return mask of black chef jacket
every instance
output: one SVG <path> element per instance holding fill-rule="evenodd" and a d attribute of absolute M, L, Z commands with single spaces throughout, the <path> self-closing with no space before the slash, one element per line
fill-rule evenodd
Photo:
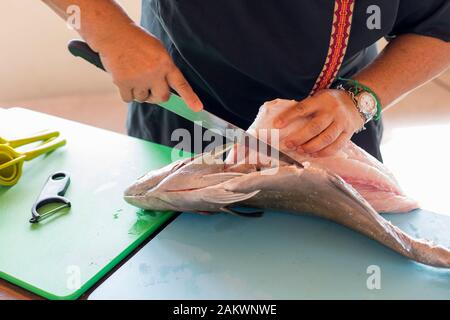
<path fill-rule="evenodd" d="M 264 102 L 277 98 L 302 100 L 309 95 L 322 69 L 328 51 L 335 0 L 142 0 L 142 26 L 161 40 L 174 60 L 204 104 L 207 110 L 243 128 L 247 128 L 253 121 L 259 108 Z M 383 37 L 388 39 L 404 33 L 414 33 L 438 38 L 450 42 L 450 0 L 355 0 L 353 19 L 347 50 L 338 76 L 350 77 L 373 60 L 377 54 L 375 42 Z M 130 106 L 127 126 L 129 135 L 164 144 L 173 146 L 179 142 L 170 140 L 173 129 L 184 128 L 193 131 L 193 124 L 155 105 L 133 102 Z M 381 155 L 379 147 L 382 133 L 382 120 L 369 122 L 366 130 L 353 136 L 352 140 L 381 161 Z M 380 7 L 381 29 L 368 29 L 367 21 L 372 12 L 367 8 L 374 5 Z"/>

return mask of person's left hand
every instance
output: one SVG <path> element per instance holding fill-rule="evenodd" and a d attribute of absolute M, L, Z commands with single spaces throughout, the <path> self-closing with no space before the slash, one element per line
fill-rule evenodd
<path fill-rule="evenodd" d="M 280 114 L 274 121 L 275 128 L 281 129 L 293 123 L 298 119 L 307 117 L 309 120 L 305 126 L 302 120 L 302 127 L 300 127 L 288 136 L 281 140 L 281 147 L 293 150 L 303 154 L 306 153 L 316 156 L 327 156 L 332 155 L 339 151 L 350 139 L 355 132 L 364 126 L 364 121 L 349 95 L 342 90 L 330 89 L 318 91 L 315 95 L 303 100 L 291 108 Z"/>

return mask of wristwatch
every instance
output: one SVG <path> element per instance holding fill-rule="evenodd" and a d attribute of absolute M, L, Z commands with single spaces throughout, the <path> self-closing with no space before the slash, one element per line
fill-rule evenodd
<path fill-rule="evenodd" d="M 352 99 L 356 107 L 364 121 L 364 125 L 375 117 L 378 118 L 378 111 L 380 108 L 377 96 L 371 90 L 364 86 L 362 86 L 359 82 L 352 80 L 345 79 L 345 80 L 340 82 L 336 88 L 337 89 L 346 91 Z"/>

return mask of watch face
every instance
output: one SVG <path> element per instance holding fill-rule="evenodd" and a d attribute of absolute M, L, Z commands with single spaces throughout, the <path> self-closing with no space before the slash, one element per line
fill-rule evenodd
<path fill-rule="evenodd" d="M 367 92 L 363 92 L 358 98 L 358 105 L 361 111 L 362 112 L 367 114 L 374 115 L 375 114 L 377 109 L 376 106 L 376 101 L 372 94 L 371 94 Z"/>

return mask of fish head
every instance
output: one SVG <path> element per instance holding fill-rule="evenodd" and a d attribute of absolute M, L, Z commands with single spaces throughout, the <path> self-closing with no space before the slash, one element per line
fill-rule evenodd
<path fill-rule="evenodd" d="M 191 211 L 207 211 L 210 207 L 202 205 L 206 202 L 201 200 L 202 190 L 218 184 L 234 177 L 238 174 L 233 172 L 229 173 L 225 172 L 228 165 L 222 160 L 221 155 L 210 152 L 188 159 L 179 161 L 158 170 L 152 171 L 138 179 L 138 180 L 125 190 L 124 195 L 124 200 L 133 205 L 142 209 L 157 210 Z"/>
<path fill-rule="evenodd" d="M 159 183 L 168 177 L 191 160 L 192 159 L 183 159 L 168 165 L 157 170 L 153 170 L 147 173 L 139 178 L 131 185 L 124 191 L 124 200 L 131 204 L 139 207 L 143 199 L 147 194 L 151 190 L 155 188 Z"/>

